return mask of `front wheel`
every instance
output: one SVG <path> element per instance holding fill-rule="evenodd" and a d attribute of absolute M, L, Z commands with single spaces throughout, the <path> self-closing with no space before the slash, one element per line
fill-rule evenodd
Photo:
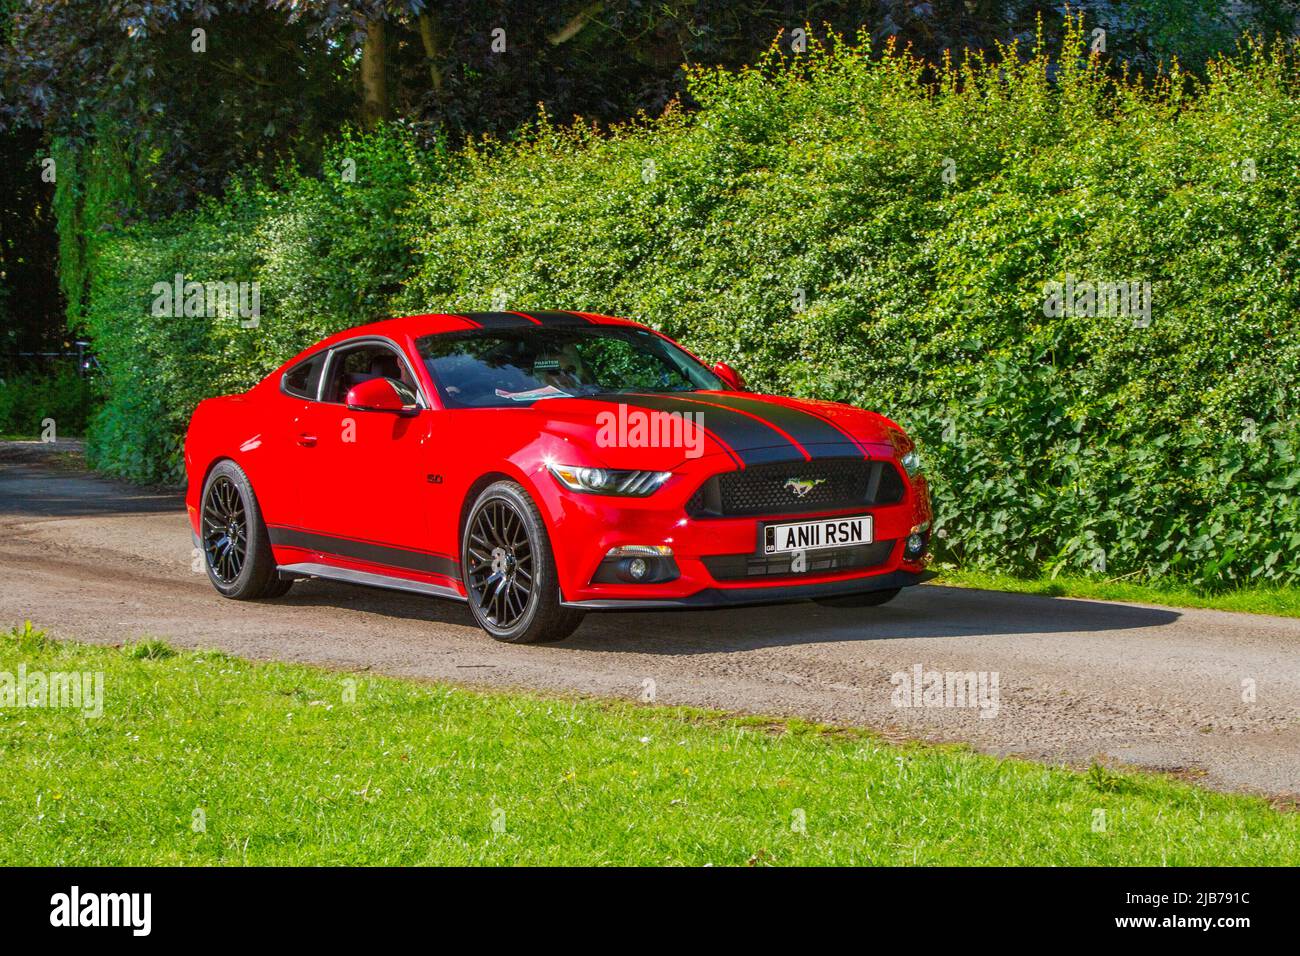
<path fill-rule="evenodd" d="M 901 592 L 901 588 L 894 588 L 847 595 L 828 597 L 814 598 L 815 603 L 824 606 L 842 608 L 854 608 L 880 606 L 892 600 Z"/>
<path fill-rule="evenodd" d="M 461 553 L 463 580 L 470 609 L 480 627 L 497 640 L 510 643 L 542 643 L 559 641 L 569 636 L 582 620 L 583 612 L 561 605 L 558 576 L 546 529 L 538 509 L 522 486 L 512 481 L 499 481 L 486 488 L 474 503 L 463 532 Z"/>

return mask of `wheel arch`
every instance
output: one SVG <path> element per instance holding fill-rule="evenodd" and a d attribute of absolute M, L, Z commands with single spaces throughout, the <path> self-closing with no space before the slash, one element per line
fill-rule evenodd
<path fill-rule="evenodd" d="M 462 501 L 457 524 L 457 535 L 456 546 L 458 559 L 465 532 L 466 522 L 476 500 L 485 489 L 496 482 L 504 480 L 520 483 L 532 495 L 532 489 L 526 484 L 520 481 L 520 477 L 505 471 L 491 471 L 480 476 L 469 486 Z"/>
<path fill-rule="evenodd" d="M 248 484 L 249 491 L 261 512 L 262 502 L 252 477 L 246 464 L 232 454 L 221 452 L 213 454 L 207 464 L 197 485 L 196 494 L 196 506 L 200 511 L 195 520 L 196 525 L 201 525 L 201 513 L 203 494 L 212 473 L 222 462 L 229 462 L 239 468 Z M 201 534 L 201 526 L 195 528 Z"/>
<path fill-rule="evenodd" d="M 204 489 L 213 470 L 220 464 L 225 461 L 229 461 L 238 466 L 247 473 L 242 466 L 233 456 L 226 454 L 216 454 L 209 461 L 202 475 L 198 484 L 200 497 Z"/>
<path fill-rule="evenodd" d="M 186 497 L 187 510 L 192 532 L 199 537 L 202 533 L 202 518 L 203 496 L 212 472 L 221 462 L 228 460 L 239 465 L 231 456 L 224 454 L 213 454 L 208 459 L 201 473 L 192 469 L 188 471 Z"/>
<path fill-rule="evenodd" d="M 456 527 L 456 547 L 458 556 L 463 539 L 466 523 L 474 503 L 485 488 L 498 481 L 511 481 L 521 486 L 537 508 L 548 536 L 553 540 L 557 532 L 550 503 L 523 468 L 512 460 L 498 462 L 495 467 L 476 478 L 468 487 L 462 499 Z"/>

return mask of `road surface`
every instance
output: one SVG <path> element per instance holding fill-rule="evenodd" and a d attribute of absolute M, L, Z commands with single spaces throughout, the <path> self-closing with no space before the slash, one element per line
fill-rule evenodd
<path fill-rule="evenodd" d="M 1300 620 L 925 586 L 912 588 L 884 608 L 843 610 L 804 604 L 713 612 L 591 614 L 568 642 L 545 646 L 502 646 L 478 630 L 461 604 L 320 581 L 298 583 L 285 598 L 260 604 L 225 601 L 193 567 L 192 547 L 180 497 L 109 482 L 53 461 L 46 448 L 0 443 L 0 627 L 31 620 L 60 638 L 117 644 L 149 634 L 183 647 L 214 647 L 249 658 L 312 663 L 412 677 L 640 699 L 652 689 L 657 701 L 869 727 L 893 737 L 968 742 L 980 751 L 1079 766 L 1098 760 L 1178 773 L 1209 787 L 1294 798 L 1300 791 Z M 983 675 L 984 706 L 948 706 L 932 692 L 930 706 L 902 706 L 901 686 L 924 688 L 930 672 Z"/>

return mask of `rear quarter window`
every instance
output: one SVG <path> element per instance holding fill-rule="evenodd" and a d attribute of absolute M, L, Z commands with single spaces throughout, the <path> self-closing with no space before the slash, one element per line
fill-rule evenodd
<path fill-rule="evenodd" d="M 287 394 L 306 399 L 317 400 L 318 388 L 327 352 L 322 351 L 294 366 L 282 376 L 282 390 Z"/>

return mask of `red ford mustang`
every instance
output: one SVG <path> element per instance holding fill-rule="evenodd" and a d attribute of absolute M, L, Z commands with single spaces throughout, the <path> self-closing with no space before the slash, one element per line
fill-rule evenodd
<path fill-rule="evenodd" d="M 725 363 L 709 368 L 666 337 L 635 322 L 576 312 L 494 312 L 416 316 L 379 322 L 336 334 L 295 357 L 244 394 L 205 400 L 192 417 L 185 445 L 190 522 L 214 587 L 227 598 L 250 599 L 282 596 L 296 579 L 314 577 L 386 587 L 466 601 L 478 623 L 494 638 L 512 642 L 556 641 L 571 634 L 587 610 L 718 607 L 809 599 L 839 606 L 880 605 L 925 576 L 931 516 L 927 490 L 914 444 L 896 424 L 878 414 L 835 403 L 755 395 Z"/>

